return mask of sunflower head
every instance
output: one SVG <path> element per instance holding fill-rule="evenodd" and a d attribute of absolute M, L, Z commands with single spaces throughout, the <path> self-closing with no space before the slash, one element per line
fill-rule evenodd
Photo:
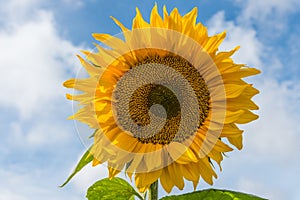
<path fill-rule="evenodd" d="M 81 121 L 96 130 L 93 136 L 94 143 L 90 153 L 94 158 L 93 165 L 107 163 L 110 177 L 113 177 L 124 169 L 131 178 L 134 174 L 136 185 L 141 192 L 145 191 L 152 183 L 159 179 L 164 189 L 169 193 L 175 185 L 181 190 L 184 186 L 184 179 L 192 181 L 196 188 L 201 176 L 208 184 L 213 184 L 212 177 L 217 177 L 212 167 L 213 161 L 220 165 L 224 153 L 233 150 L 224 139 L 239 149 L 242 149 L 242 131 L 236 125 L 247 123 L 257 119 L 257 115 L 253 114 L 250 110 L 259 109 L 251 99 L 258 91 L 252 85 L 245 82 L 242 78 L 260 73 L 257 69 L 251 68 L 241 64 L 237 64 L 230 58 L 239 47 L 227 52 L 218 52 L 218 47 L 225 37 L 225 33 L 212 36 L 208 36 L 206 27 L 200 23 L 196 23 L 197 12 L 196 8 L 182 17 L 176 8 L 169 14 L 164 6 L 163 17 L 159 15 L 155 4 L 150 17 L 150 22 L 146 22 L 138 9 L 130 30 L 123 26 L 117 19 L 112 18 L 122 31 L 117 37 L 106 34 L 93 34 L 94 38 L 102 43 L 97 46 L 97 52 L 83 52 L 87 59 L 79 58 L 90 77 L 83 79 L 70 79 L 64 83 L 65 87 L 73 88 L 83 93 L 76 95 L 67 95 L 68 99 L 79 101 L 82 106 L 71 118 Z"/>

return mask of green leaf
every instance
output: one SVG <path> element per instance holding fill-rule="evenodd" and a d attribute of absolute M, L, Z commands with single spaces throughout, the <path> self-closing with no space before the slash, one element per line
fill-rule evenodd
<path fill-rule="evenodd" d="M 92 147 L 90 147 L 85 153 L 80 160 L 72 174 L 67 178 L 67 180 L 59 187 L 64 187 L 80 170 L 89 163 L 93 160 L 93 156 L 89 154 L 89 152 Z"/>
<path fill-rule="evenodd" d="M 137 196 L 139 199 L 143 200 L 143 199 L 135 190 L 131 185 L 124 180 L 116 177 L 111 179 L 107 178 L 100 180 L 95 183 L 88 189 L 86 197 L 90 200 L 110 200 L 112 199 L 117 200 L 134 200 L 134 196 Z"/>
<path fill-rule="evenodd" d="M 238 192 L 226 190 L 208 189 L 206 190 L 198 191 L 190 193 L 180 195 L 176 196 L 174 195 L 165 197 L 160 200 L 187 200 L 185 199 L 192 200 L 200 200 L 198 199 L 205 200 L 212 200 L 216 199 L 221 200 L 267 200 L 263 198 L 262 198 L 252 195 Z"/>

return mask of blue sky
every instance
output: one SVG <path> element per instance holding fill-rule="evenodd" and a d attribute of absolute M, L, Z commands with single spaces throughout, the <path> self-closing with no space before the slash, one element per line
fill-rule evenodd
<path fill-rule="evenodd" d="M 76 0 L 47 1 L 43 0 L 0 0 L 0 83 L 1 87 L 0 102 L 0 200 L 71 199 L 84 199 L 86 188 L 95 181 L 107 174 L 105 167 L 86 168 L 63 189 L 58 188 L 70 172 L 86 148 L 79 136 L 73 122 L 65 119 L 72 114 L 72 104 L 66 100 L 64 94 L 68 91 L 62 87 L 63 81 L 75 75 L 80 66 L 75 55 L 83 49 L 93 48 L 91 33 L 98 32 L 116 34 L 120 31 L 108 16 L 114 16 L 129 27 L 137 5 L 147 20 L 155 1 L 123 0 L 114 1 Z M 300 55 L 300 30 L 299 26 L 300 4 L 298 0 L 225 0 L 171 1 L 157 1 L 160 12 L 165 3 L 169 11 L 176 6 L 183 15 L 197 5 L 199 12 L 198 20 L 208 26 L 210 35 L 227 29 L 227 38 L 220 48 L 226 50 L 241 44 L 241 49 L 235 56 L 236 60 L 262 70 L 263 74 L 249 79 L 262 93 L 254 98 L 260 107 L 258 113 L 261 119 L 242 127 L 245 131 L 243 151 L 230 152 L 223 162 L 223 171 L 218 173 L 218 177 L 213 187 L 237 190 L 255 194 L 272 199 L 297 199 L 300 195 L 298 188 L 300 184 L 300 156 L 299 137 L 300 129 L 298 125 L 300 117 L 300 71 L 299 67 Z M 188 183 L 184 191 L 173 190 L 173 194 L 191 191 L 191 184 Z M 80 132 L 91 133 L 85 126 L 79 125 Z M 202 182 L 197 189 L 212 187 Z M 161 191 L 160 196 L 167 195 Z"/>

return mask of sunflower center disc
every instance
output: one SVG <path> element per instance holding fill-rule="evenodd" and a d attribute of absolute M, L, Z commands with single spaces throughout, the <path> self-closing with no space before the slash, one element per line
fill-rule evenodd
<path fill-rule="evenodd" d="M 204 80 L 198 71 L 185 59 L 176 55 L 170 54 L 163 57 L 157 56 L 150 56 L 137 63 L 126 73 L 130 73 L 137 69 L 141 69 L 145 73 L 129 77 L 119 80 L 114 91 L 114 96 L 116 100 L 114 104 L 114 113 L 118 123 L 124 130 L 132 133 L 134 137 L 143 143 L 149 143 L 166 145 L 173 141 L 181 142 L 194 135 L 197 130 L 203 123 L 208 116 L 210 95 L 208 89 Z M 152 77 L 154 81 L 146 82 L 147 77 Z M 140 129 L 147 126 L 151 128 L 142 130 Z M 161 78 L 163 73 L 166 78 Z M 180 78 L 186 80 L 180 82 Z M 187 123 L 181 123 L 184 119 Z M 137 84 L 138 81 L 142 81 L 142 83 Z M 191 119 L 185 119 L 187 117 L 191 117 Z M 154 70 L 159 68 L 162 70 Z"/>

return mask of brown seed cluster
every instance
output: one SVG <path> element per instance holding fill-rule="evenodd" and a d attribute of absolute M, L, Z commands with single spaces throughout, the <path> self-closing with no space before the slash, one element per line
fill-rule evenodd
<path fill-rule="evenodd" d="M 182 115 L 181 111 L 180 102 L 187 94 L 179 85 L 178 88 L 177 97 L 167 86 L 156 84 L 147 84 L 135 90 L 131 97 L 129 104 L 129 111 L 131 119 L 139 126 L 147 126 L 150 122 L 149 110 L 152 105 L 157 104 L 162 105 L 166 111 L 167 117 L 166 122 L 161 130 L 155 134 L 150 134 L 132 133 L 140 142 L 145 143 L 161 144 L 163 145 L 168 144 L 173 141 L 182 142 L 196 133 L 194 132 L 184 132 L 179 134 L 179 128 Z M 137 63 L 132 68 L 142 65 L 149 64 L 160 64 L 168 66 L 174 69 L 184 77 L 192 88 L 197 97 L 199 113 L 199 120 L 197 129 L 201 126 L 207 117 L 209 112 L 209 105 L 210 95 L 206 84 L 200 73 L 185 59 L 179 56 L 171 53 L 163 57 L 159 56 L 150 56 Z M 163 117 L 158 113 L 151 113 L 159 117 Z M 120 122 L 126 124 L 129 122 Z M 121 94 L 120 98 L 122 98 Z"/>

